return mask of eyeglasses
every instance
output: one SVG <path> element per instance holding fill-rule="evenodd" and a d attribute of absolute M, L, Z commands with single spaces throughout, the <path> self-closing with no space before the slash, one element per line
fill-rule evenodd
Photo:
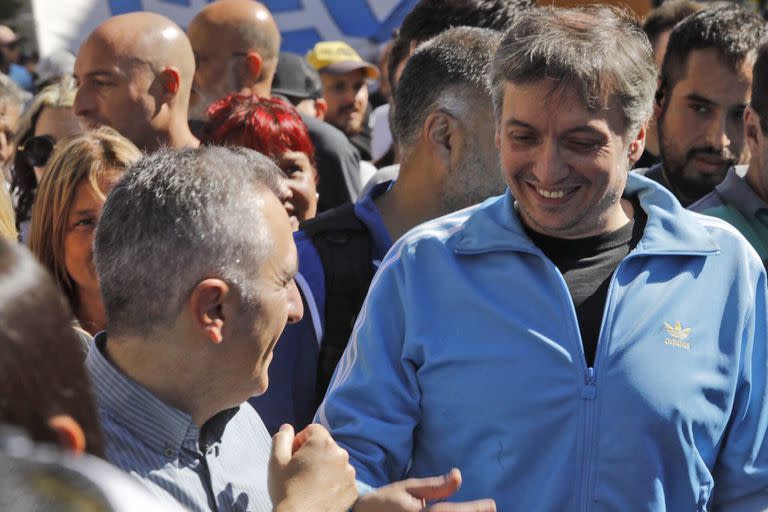
<path fill-rule="evenodd" d="M 50 135 L 42 135 L 28 138 L 22 145 L 18 146 L 17 150 L 22 153 L 25 160 L 30 166 L 34 166 L 41 167 L 45 166 L 54 148 L 55 141 Z"/>

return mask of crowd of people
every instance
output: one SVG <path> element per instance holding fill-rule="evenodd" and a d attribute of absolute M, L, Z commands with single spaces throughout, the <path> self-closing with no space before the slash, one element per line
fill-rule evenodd
<path fill-rule="evenodd" d="M 6 185 L 0 189 L 0 507 L 12 510 L 375 511 L 768 511 L 768 23 L 740 3 L 667 0 L 640 20 L 626 10 L 598 4 L 567 8 L 535 5 L 531 0 L 420 0 L 407 15 L 376 66 L 343 41 L 320 41 L 303 56 L 280 51 L 282 36 L 267 6 L 253 0 L 217 0 L 202 7 L 185 30 L 158 13 L 136 12 L 110 17 L 88 34 L 71 63 L 30 95 L 18 67 L 18 37 L 0 25 L 0 160 Z M 379 80 L 381 105 L 370 100 L 369 83 Z"/>

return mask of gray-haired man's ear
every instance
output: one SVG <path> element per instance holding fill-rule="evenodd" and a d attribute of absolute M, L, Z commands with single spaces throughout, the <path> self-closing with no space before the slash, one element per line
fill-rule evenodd
<path fill-rule="evenodd" d="M 195 324 L 212 343 L 221 343 L 223 339 L 223 330 L 225 318 L 224 302 L 230 291 L 229 285 L 220 279 L 210 278 L 200 282 L 192 292 L 188 301 L 188 306 L 191 310 L 193 320 Z"/>

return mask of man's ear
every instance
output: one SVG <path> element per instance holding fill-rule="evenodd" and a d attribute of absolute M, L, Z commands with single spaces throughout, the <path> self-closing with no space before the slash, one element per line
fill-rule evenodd
<path fill-rule="evenodd" d="M 254 51 L 248 51 L 245 57 L 246 70 L 249 76 L 248 84 L 251 84 L 258 81 L 260 78 L 263 67 L 263 59 L 261 55 Z"/>
<path fill-rule="evenodd" d="M 424 122 L 423 135 L 427 143 L 430 152 L 445 168 L 449 168 L 451 164 L 452 149 L 456 142 L 457 120 L 445 112 L 441 111 L 434 111 L 429 114 Z"/>
<path fill-rule="evenodd" d="M 84 431 L 78 422 L 69 415 L 55 415 L 48 419 L 48 424 L 51 429 L 56 432 L 59 442 L 59 447 L 64 450 L 72 452 L 79 455 L 85 452 L 86 442 Z"/>
<path fill-rule="evenodd" d="M 632 165 L 639 160 L 643 152 L 644 151 L 647 133 L 647 121 L 642 123 L 633 140 L 629 143 L 628 154 L 629 159 Z"/>
<path fill-rule="evenodd" d="M 760 139 L 763 135 L 759 115 L 752 107 L 748 105 L 745 110 L 744 115 L 744 129 L 746 141 L 751 154 L 755 155 L 759 154 L 760 148 L 759 144 Z"/>
<path fill-rule="evenodd" d="M 315 100 L 315 106 L 316 116 L 320 121 L 324 120 L 328 110 L 328 105 L 325 99 L 321 97 Z"/>
<path fill-rule="evenodd" d="M 170 99 L 176 96 L 180 88 L 180 75 L 177 69 L 172 67 L 167 67 L 161 71 L 158 77 L 161 85 L 163 96 Z"/>
<path fill-rule="evenodd" d="M 195 287 L 190 296 L 188 303 L 192 316 L 193 325 L 207 338 L 212 342 L 216 344 L 223 342 L 223 332 L 225 317 L 224 303 L 230 291 L 229 285 L 220 279 L 210 278 L 202 281 Z"/>

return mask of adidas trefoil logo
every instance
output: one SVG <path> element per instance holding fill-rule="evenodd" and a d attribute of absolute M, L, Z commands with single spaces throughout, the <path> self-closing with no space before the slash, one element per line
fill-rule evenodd
<path fill-rule="evenodd" d="M 690 342 L 684 340 L 688 338 L 691 332 L 691 328 L 690 327 L 683 329 L 680 321 L 676 321 L 674 326 L 666 322 L 664 324 L 665 329 L 670 336 L 664 340 L 665 344 L 685 349 L 690 351 Z"/>

